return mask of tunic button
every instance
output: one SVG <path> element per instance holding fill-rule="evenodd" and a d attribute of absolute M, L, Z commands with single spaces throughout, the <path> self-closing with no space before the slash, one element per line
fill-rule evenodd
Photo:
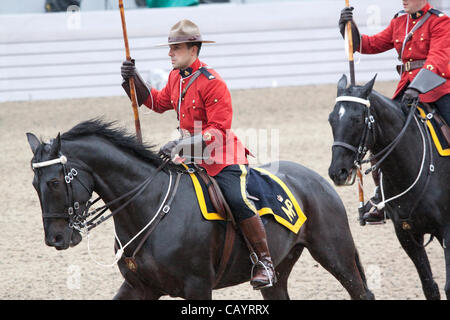
<path fill-rule="evenodd" d="M 184 84 L 185 82 L 183 79 L 182 83 Z"/>
<path fill-rule="evenodd" d="M 183 119 L 185 116 L 185 114 L 182 114 Z"/>
<path fill-rule="evenodd" d="M 442 76 L 445 76 L 445 73 L 442 73 Z"/>
<path fill-rule="evenodd" d="M 415 24 L 417 22 L 414 21 L 411 23 Z"/>
<path fill-rule="evenodd" d="M 195 103 L 195 100 L 191 101 L 194 103 Z"/>
<path fill-rule="evenodd" d="M 419 39 L 422 41 L 425 39 L 421 38 Z"/>
<path fill-rule="evenodd" d="M 412 62 L 414 60 L 411 58 L 408 60 Z"/>
<path fill-rule="evenodd" d="M 398 43 L 400 41 L 397 39 L 394 41 Z"/>
<path fill-rule="evenodd" d="M 410 75 L 412 75 L 412 72 L 409 72 Z M 183 116 L 184 118 L 184 115 Z"/>
<path fill-rule="evenodd" d="M 193 106 L 193 109 L 196 109 L 196 106 Z"/>
<path fill-rule="evenodd" d="M 411 51 L 412 49 L 410 46 L 409 50 Z"/>
<path fill-rule="evenodd" d="M 214 102 L 217 103 L 218 101 L 218 99 L 214 99 Z"/>

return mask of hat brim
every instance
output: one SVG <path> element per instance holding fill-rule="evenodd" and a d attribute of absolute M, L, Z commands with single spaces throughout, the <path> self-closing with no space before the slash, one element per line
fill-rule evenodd
<path fill-rule="evenodd" d="M 188 43 L 200 42 L 203 43 L 216 43 L 216 41 L 204 40 L 200 40 L 202 41 L 181 41 L 171 42 L 160 44 L 155 45 L 155 47 L 168 46 L 175 44 Z"/>

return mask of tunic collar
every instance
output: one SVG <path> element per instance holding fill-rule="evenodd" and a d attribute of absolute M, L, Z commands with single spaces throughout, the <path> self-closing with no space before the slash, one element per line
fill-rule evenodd
<path fill-rule="evenodd" d="M 414 13 L 410 14 L 410 17 L 413 19 L 418 19 L 428 12 L 428 11 L 431 7 L 431 6 L 428 2 L 422 9 Z"/>
<path fill-rule="evenodd" d="M 182 78 L 185 78 L 190 76 L 191 75 L 200 68 L 201 64 L 199 59 L 197 58 L 188 68 L 184 69 L 180 69 L 179 72 Z"/>

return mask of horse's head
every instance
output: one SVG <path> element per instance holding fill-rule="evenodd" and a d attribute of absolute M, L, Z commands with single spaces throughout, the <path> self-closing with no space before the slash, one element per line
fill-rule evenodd
<path fill-rule="evenodd" d="M 349 180 L 353 179 L 352 184 L 356 173 L 355 166 L 357 162 L 361 161 L 368 147 L 368 140 L 369 136 L 368 127 L 370 119 L 368 110 L 370 106 L 368 99 L 373 87 L 376 76 L 364 86 L 351 86 L 347 88 L 347 79 L 344 74 L 338 83 L 337 98 L 333 111 L 329 114 L 329 120 L 332 130 L 334 141 L 332 149 L 332 160 L 329 169 L 329 176 L 337 186 L 349 184 Z"/>
<path fill-rule="evenodd" d="M 45 242 L 48 246 L 52 246 L 59 250 L 66 249 L 70 246 L 76 246 L 82 239 L 78 228 L 84 212 L 93 190 L 93 177 L 84 170 L 76 169 L 72 158 L 71 159 L 61 151 L 61 140 L 60 135 L 50 143 L 41 143 L 37 137 L 33 134 L 27 133 L 28 141 L 34 155 L 31 162 L 34 173 L 33 185 L 38 195 L 42 211 L 44 231 L 45 233 Z"/>

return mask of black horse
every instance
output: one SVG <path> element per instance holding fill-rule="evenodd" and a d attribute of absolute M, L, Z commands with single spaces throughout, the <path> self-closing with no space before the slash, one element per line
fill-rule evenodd
<path fill-rule="evenodd" d="M 34 156 L 31 162 L 35 172 L 33 184 L 38 194 L 42 210 L 46 244 L 60 250 L 77 245 L 81 240 L 80 227 L 93 190 L 107 203 L 120 199 L 111 206 L 117 238 L 116 249 L 137 235 L 153 218 L 167 194 L 170 179 L 179 169 L 179 165 L 169 164 L 161 169 L 163 160 L 148 146 L 137 143 L 135 137 L 127 134 L 122 130 L 96 119 L 82 123 L 48 143 L 42 143 L 31 133 L 26 134 Z M 136 256 L 137 270 L 131 270 L 122 257 L 117 263 L 125 280 L 115 297 L 117 299 L 157 299 L 164 295 L 180 297 L 187 299 L 211 299 L 213 289 L 235 285 L 249 280 L 251 268 L 248 249 L 239 233 L 227 269 L 217 285 L 213 285 L 217 274 L 226 231 L 223 222 L 205 221 L 196 200 L 191 178 L 186 174 L 181 174 L 178 189 L 168 212 L 149 236 Z M 353 299 L 374 299 L 373 295 L 368 288 L 362 266 L 350 232 L 345 209 L 341 200 L 331 185 L 316 173 L 298 164 L 281 161 L 276 175 L 287 183 L 308 218 L 297 235 L 279 224 L 272 218 L 264 216 L 269 245 L 276 267 L 278 281 L 274 286 L 261 291 L 264 299 L 288 299 L 287 283 L 290 272 L 305 246 L 318 262 L 338 279 Z M 128 258 L 139 243 L 140 235 L 123 250 Z"/>
<path fill-rule="evenodd" d="M 426 299 L 441 299 L 438 287 L 433 278 L 428 258 L 424 246 L 424 234 L 430 234 L 438 239 L 444 249 L 446 266 L 446 280 L 445 291 L 448 300 L 450 296 L 450 158 L 441 157 L 432 144 L 426 128 L 419 117 L 415 113 L 415 108 L 410 109 L 408 116 L 403 113 L 400 103 L 387 98 L 373 90 L 375 78 L 363 86 L 347 86 L 347 79 L 345 75 L 338 81 L 337 102 L 329 116 L 334 139 L 331 164 L 329 168 L 329 175 L 336 185 L 344 185 L 355 171 L 356 165 L 360 164 L 365 154 L 369 149 L 378 162 L 376 166 L 381 168 L 382 175 L 381 184 L 384 195 L 384 202 L 387 213 L 394 225 L 396 234 L 403 248 L 412 260 L 419 274 Z"/>

